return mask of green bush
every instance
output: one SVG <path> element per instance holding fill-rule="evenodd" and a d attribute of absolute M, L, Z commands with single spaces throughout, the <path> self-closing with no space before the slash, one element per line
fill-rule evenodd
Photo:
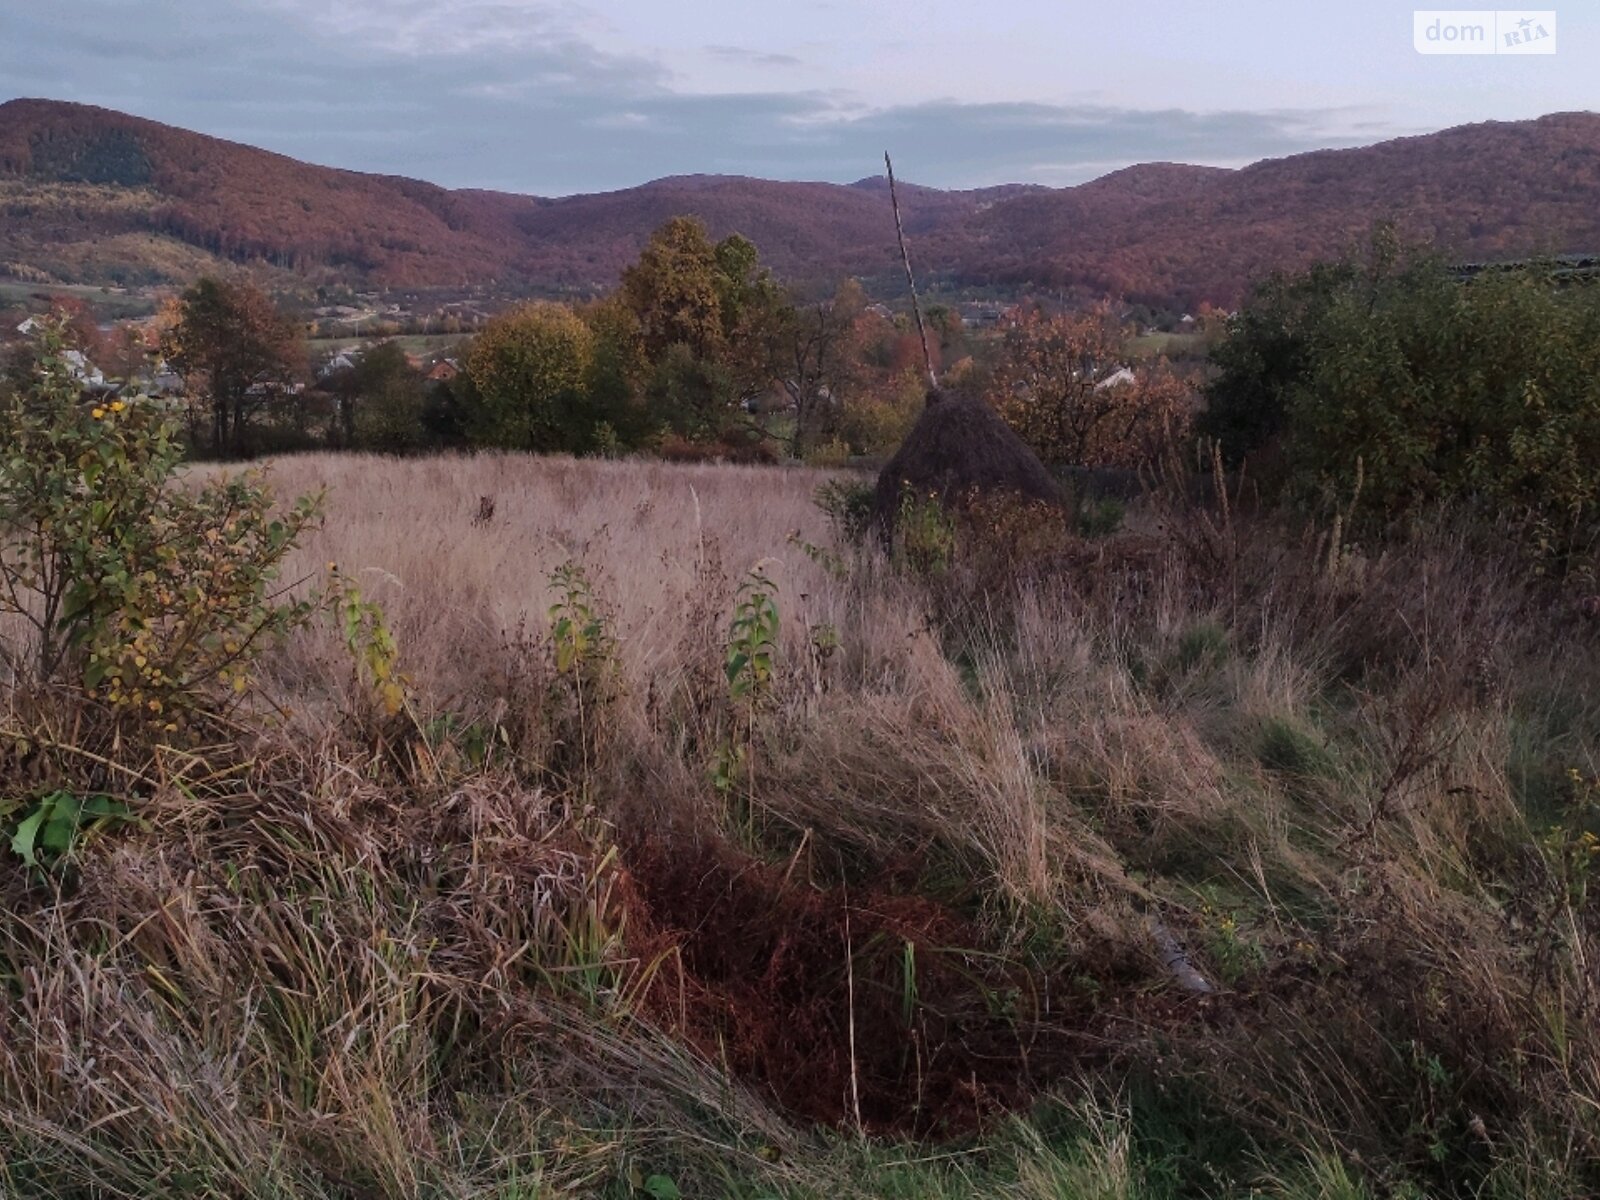
<path fill-rule="evenodd" d="M 1333 769 L 1333 760 L 1327 749 L 1310 734 L 1288 719 L 1274 718 L 1268 720 L 1261 729 L 1257 750 L 1258 759 L 1267 769 L 1298 779 L 1322 778 L 1330 775 Z"/>
<path fill-rule="evenodd" d="M 1365 295 L 1348 291 L 1333 304 L 1313 340 L 1313 369 L 1294 396 L 1292 459 L 1304 472 L 1304 482 L 1324 495 L 1336 494 L 1361 469 L 1361 506 L 1378 516 L 1395 516 L 1430 500 L 1478 497 L 1557 528 L 1592 525 L 1600 502 L 1600 291 L 1591 285 L 1554 286 L 1540 271 L 1497 272 L 1463 286 L 1429 263 L 1375 284 Z"/>
<path fill-rule="evenodd" d="M 1437 502 L 1474 503 L 1522 522 L 1540 552 L 1566 553 L 1600 528 L 1600 285 L 1566 281 L 1539 265 L 1488 272 L 1463 283 L 1434 258 L 1404 261 L 1380 239 L 1369 264 L 1318 268 L 1297 280 L 1270 284 L 1234 322 L 1232 334 L 1219 350 L 1206 431 L 1220 436 L 1235 459 L 1281 432 L 1292 497 L 1323 511 L 1349 509 L 1370 521 L 1389 522 Z"/>
<path fill-rule="evenodd" d="M 819 486 L 814 495 L 815 503 L 827 515 L 834 534 L 843 543 L 858 545 L 864 542 L 872 521 L 875 491 L 872 482 L 863 480 L 832 479 Z"/>
<path fill-rule="evenodd" d="M 896 565 L 907 569 L 914 575 L 928 577 L 941 575 L 953 565 L 957 548 L 957 525 L 950 512 L 936 493 L 925 495 L 908 486 L 902 493 L 894 530 L 894 539 L 891 556 Z"/>
<path fill-rule="evenodd" d="M 0 644 L 12 674 L 71 685 L 122 712 L 174 728 L 200 705 L 247 689 L 252 661 L 267 642 L 310 618 L 310 601 L 280 602 L 273 590 L 279 569 L 300 536 L 320 519 L 320 496 L 305 497 L 279 516 L 259 474 L 245 474 L 190 488 L 179 484 L 180 425 L 176 414 L 150 398 L 84 399 L 66 360 L 62 326 L 49 325 L 39 336 L 36 373 L 0 419 L 0 613 L 30 632 L 26 644 Z"/>
<path fill-rule="evenodd" d="M 1215 373 L 1206 390 L 1206 409 L 1196 425 L 1199 434 L 1217 440 L 1229 465 L 1237 465 L 1281 436 L 1287 424 L 1292 391 L 1306 380 L 1312 365 L 1311 340 L 1334 296 L 1353 285 L 1359 276 L 1353 262 L 1318 264 L 1299 277 L 1276 273 L 1258 288 L 1248 304 L 1231 319 L 1227 336 L 1212 349 L 1211 360 Z"/>
<path fill-rule="evenodd" d="M 531 303 L 496 318 L 474 342 L 465 366 L 481 403 L 472 432 L 475 441 L 484 446 L 543 452 L 586 452 L 597 418 L 589 403 L 586 384 L 594 353 L 594 334 L 568 307 L 551 303 Z"/>
<path fill-rule="evenodd" d="M 1078 533 L 1085 538 L 1095 539 L 1109 537 L 1121 529 L 1126 513 L 1126 505 L 1114 496 L 1096 499 L 1081 499 L 1075 503 L 1075 525 Z"/>

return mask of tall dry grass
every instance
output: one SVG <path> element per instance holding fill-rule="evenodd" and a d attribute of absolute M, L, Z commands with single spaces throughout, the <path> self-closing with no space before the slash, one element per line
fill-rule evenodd
<path fill-rule="evenodd" d="M 740 573 L 761 561 L 772 562 L 792 614 L 790 649 L 798 647 L 801 621 L 830 618 L 825 573 L 788 541 L 793 532 L 814 543 L 827 541 L 826 519 L 811 500 L 825 473 L 803 469 L 541 459 L 510 454 L 403 460 L 319 454 L 285 459 L 273 469 L 274 487 L 285 496 L 327 488 L 331 499 L 324 529 L 304 545 L 296 564 L 304 575 L 317 576 L 326 562 L 335 561 L 381 603 L 408 649 L 408 667 L 425 691 L 472 693 L 485 654 L 492 656 L 500 637 L 523 624 L 540 631 L 553 596 L 549 575 L 564 562 L 581 562 L 611 609 L 617 634 L 626 644 L 621 659 L 632 685 L 680 668 L 682 648 L 705 632 L 690 627 L 698 611 L 726 611 Z M 483 524 L 475 520 L 482 496 L 493 498 L 495 516 Z"/>
<path fill-rule="evenodd" d="M 1600 654 L 1593 630 L 1517 573 L 1490 535 L 1443 523 L 1367 553 L 1242 513 L 1150 500 L 1108 539 L 1058 533 L 1047 553 L 976 535 L 950 573 L 929 581 L 836 540 L 812 497 L 825 472 L 491 456 L 411 460 L 315 455 L 276 464 L 280 495 L 329 488 L 328 520 L 291 567 L 310 586 L 332 561 L 383 607 L 399 639 L 411 708 L 394 722 L 376 718 L 333 631 L 297 639 L 266 662 L 259 723 L 225 746 L 140 764 L 146 828 L 101 840 L 60 893 L 12 870 L 0 930 L 0 1140 L 15 1165 L 0 1185 L 31 1196 L 57 1177 L 64 1193 L 350 1195 L 625 1194 L 659 1163 L 713 1195 L 759 1185 L 788 1195 L 1048 1193 L 1093 1185 L 1117 1195 L 1184 1195 L 1136 1139 L 1151 1120 L 1212 1138 L 1218 1121 L 1247 1141 L 1205 1186 L 1321 1196 L 1412 1184 L 1444 1194 L 1582 1194 L 1600 1146 L 1600 1041 L 1592 1032 L 1597 980 L 1587 883 L 1551 831 L 1581 840 L 1569 770 L 1600 776 Z M 838 1147 L 782 1117 L 770 1089 L 729 1078 L 726 1056 L 684 1041 L 647 997 L 674 969 L 670 944 L 631 925 L 629 848 L 729 843 L 808 888 L 900 888 L 960 913 L 988 954 L 1036 972 L 1032 1017 L 1081 1021 L 1097 1046 L 1071 1080 L 1094 1094 L 1063 1144 L 1028 1123 L 990 1134 L 988 1166 L 893 1165 L 893 1150 Z M 783 626 L 772 693 L 751 718 L 735 708 L 722 667 L 739 579 L 757 563 L 776 581 Z M 554 571 L 582 565 L 612 638 L 613 681 L 576 705 L 548 645 Z M 1185 998 L 1165 968 L 1150 922 L 1172 931 L 1216 991 Z M 733 738 L 748 740 L 744 775 L 719 791 L 711 767 Z"/>

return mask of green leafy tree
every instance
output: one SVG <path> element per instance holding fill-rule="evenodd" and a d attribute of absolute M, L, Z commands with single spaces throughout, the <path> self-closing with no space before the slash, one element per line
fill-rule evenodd
<path fill-rule="evenodd" d="M 660 425 L 643 400 L 649 373 L 640 327 L 632 311 L 615 295 L 586 307 L 580 314 L 594 335 L 594 348 L 587 385 L 590 407 L 597 426 L 604 426 L 612 446 L 596 445 L 596 449 L 628 449 L 647 443 Z"/>
<path fill-rule="evenodd" d="M 371 348 L 350 372 L 347 396 L 341 396 L 340 411 L 346 446 L 360 445 L 372 449 L 396 453 L 417 449 L 425 439 L 422 419 L 426 399 L 424 381 L 420 372 L 411 366 L 403 347 L 397 342 L 390 341 Z"/>
<path fill-rule="evenodd" d="M 525 305 L 492 321 L 474 343 L 465 364 L 478 400 L 473 432 L 475 442 L 498 447 L 546 452 L 583 452 L 592 447 L 599 421 L 590 403 L 588 390 L 595 353 L 595 332 L 568 307 L 544 302 Z"/>
<path fill-rule="evenodd" d="M 1212 349 L 1213 378 L 1206 390 L 1206 409 L 1199 422 L 1199 433 L 1217 440 L 1229 465 L 1236 465 L 1273 442 L 1283 431 L 1287 422 L 1291 392 L 1303 379 L 1310 366 L 1311 340 L 1335 295 L 1359 279 L 1357 264 L 1350 261 L 1318 264 L 1302 275 L 1275 274 L 1259 287 L 1248 304 L 1229 322 L 1227 335 Z"/>
<path fill-rule="evenodd" d="M 723 297 L 729 286 L 720 271 L 717 248 L 711 242 L 702 223 L 691 217 L 673 217 L 653 234 L 636 263 L 624 270 L 620 295 L 638 323 L 644 351 L 650 362 L 658 361 L 671 345 L 685 345 L 696 359 L 715 360 L 723 355 L 726 332 L 723 315 Z M 740 256 L 734 252 L 727 257 L 736 267 Z"/>
<path fill-rule="evenodd" d="M 735 385 L 728 371 L 718 360 L 698 358 L 687 344 L 679 343 L 668 347 L 652 366 L 645 393 L 650 411 L 674 433 L 689 440 L 702 441 L 714 439 L 727 427 L 734 410 Z"/>
<path fill-rule="evenodd" d="M 468 372 L 462 371 L 449 380 L 431 382 L 426 388 L 420 419 L 424 437 L 430 446 L 455 448 L 468 445 L 478 429 L 483 409 L 482 400 Z"/>
<path fill-rule="evenodd" d="M 769 350 L 772 333 L 793 329 L 799 323 L 797 311 L 782 287 L 760 263 L 757 247 L 743 235 L 731 234 L 716 245 L 714 252 L 716 267 L 715 281 L 722 325 L 722 363 L 740 400 L 750 398 L 767 388 L 775 379 Z"/>
<path fill-rule="evenodd" d="M 830 300 L 802 306 L 785 301 L 769 304 L 763 324 L 766 349 L 765 374 L 784 395 L 794 416 L 787 448 L 792 457 L 801 458 L 841 431 L 844 394 L 855 387 L 859 353 L 858 322 L 866 306 L 863 290 L 852 280 L 842 284 Z"/>
<path fill-rule="evenodd" d="M 632 314 L 638 330 L 638 344 L 648 368 L 644 390 L 651 407 L 677 434 L 698 439 L 715 436 L 726 428 L 741 404 L 767 389 L 772 382 L 770 348 L 773 326 L 786 318 L 787 304 L 782 292 L 760 263 L 755 245 L 737 233 L 713 244 L 701 221 L 677 216 L 658 228 L 634 265 L 625 270 L 619 295 L 622 305 Z"/>
<path fill-rule="evenodd" d="M 1563 556 L 1600 528 L 1600 288 L 1536 264 L 1459 279 L 1434 257 L 1398 254 L 1391 239 L 1379 238 L 1368 260 L 1319 267 L 1298 278 L 1275 280 L 1233 321 L 1229 336 L 1215 351 L 1219 367 L 1205 429 L 1223 437 L 1235 455 L 1277 442 L 1291 494 L 1314 507 L 1349 509 L 1371 521 L 1390 521 L 1436 502 L 1472 502 L 1527 523 L 1537 548 Z"/>

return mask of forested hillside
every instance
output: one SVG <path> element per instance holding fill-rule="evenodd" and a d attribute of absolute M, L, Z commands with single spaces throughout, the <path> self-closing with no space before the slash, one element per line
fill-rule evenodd
<path fill-rule="evenodd" d="M 106 110 L 48 101 L 22 100 L 0 105 L 0 269 L 20 278 L 88 283 L 184 280 L 226 261 L 294 273 L 309 280 L 395 286 L 480 286 L 504 289 L 607 289 L 661 221 L 680 212 L 700 216 L 715 236 L 738 230 L 759 243 L 777 274 L 801 283 L 893 271 L 893 240 L 881 181 L 843 185 L 711 176 L 675 177 L 616 192 L 551 199 L 469 190 L 321 167 Z M 1518 123 L 1484 123 L 1358 149 L 1309 153 L 1234 170 L 1167 164 L 1138 165 L 1071 188 L 1004 187 L 959 193 L 907 186 L 902 198 L 922 269 L 965 285 L 1039 286 L 1186 307 L 1205 300 L 1232 307 L 1263 273 L 1340 253 L 1379 219 L 1392 219 L 1411 237 L 1434 240 L 1449 253 L 1475 259 L 1600 248 L 1600 115 L 1571 112 Z"/>

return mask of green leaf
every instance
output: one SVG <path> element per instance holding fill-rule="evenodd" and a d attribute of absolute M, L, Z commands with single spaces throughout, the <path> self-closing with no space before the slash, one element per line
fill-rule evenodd
<path fill-rule="evenodd" d="M 88 798 L 82 805 L 82 815 L 97 819 L 108 818 L 126 818 L 130 813 L 126 804 L 103 794 L 98 794 Z"/>
<path fill-rule="evenodd" d="M 46 821 L 38 841 L 40 846 L 55 856 L 65 855 L 72 847 L 79 829 L 77 810 L 58 809 Z"/>
<path fill-rule="evenodd" d="M 678 1187 L 670 1177 L 656 1173 L 646 1178 L 643 1185 L 643 1190 L 655 1200 L 682 1200 L 682 1195 Z"/>
<path fill-rule="evenodd" d="M 17 854 L 27 866 L 35 868 L 39 866 L 34 850 L 37 837 L 47 815 L 47 811 L 42 802 L 40 806 L 20 822 L 11 842 L 12 851 Z"/>

